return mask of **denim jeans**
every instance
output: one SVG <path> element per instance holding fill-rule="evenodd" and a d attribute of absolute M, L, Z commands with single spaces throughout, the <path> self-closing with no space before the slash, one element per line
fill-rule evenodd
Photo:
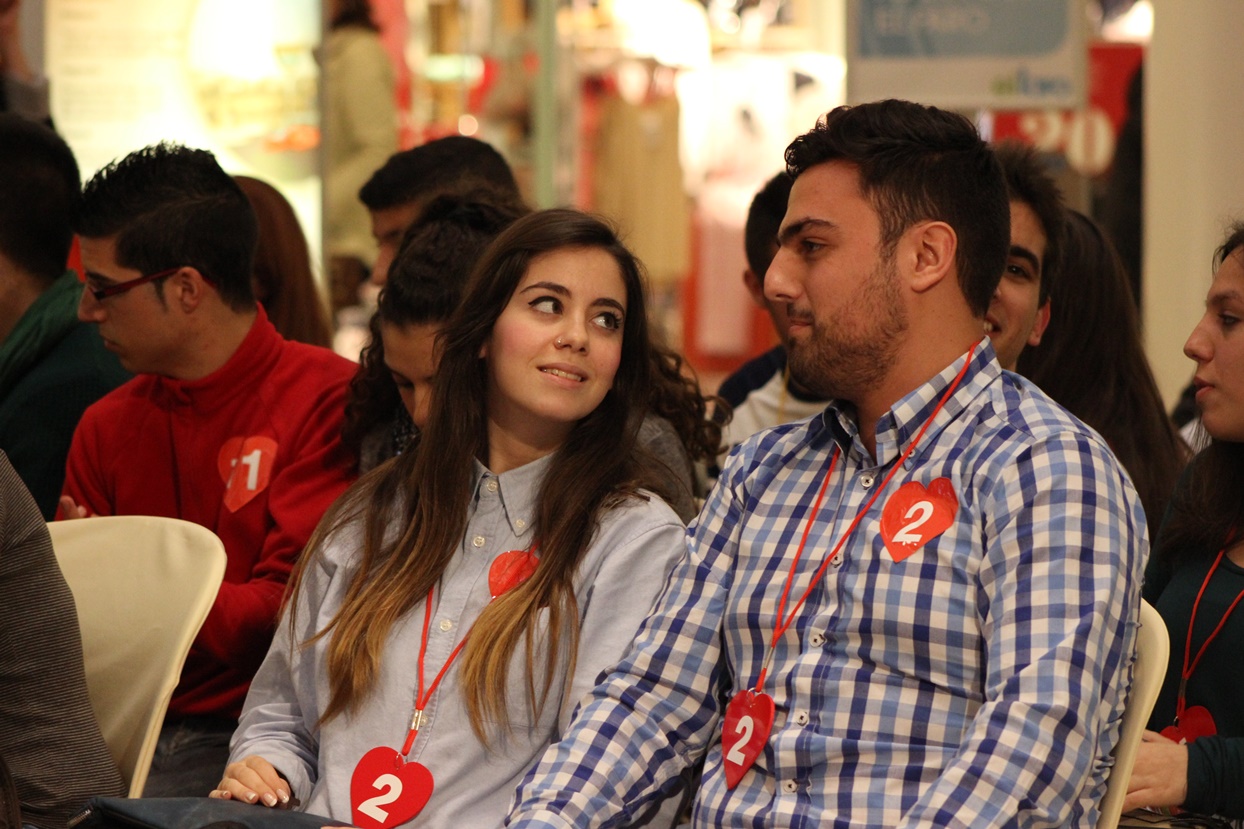
<path fill-rule="evenodd" d="M 142 797 L 164 797 L 205 796 L 220 783 L 229 755 L 229 742 L 238 723 L 227 719 L 207 717 L 187 717 L 165 722 L 159 736 L 155 753 Z"/>

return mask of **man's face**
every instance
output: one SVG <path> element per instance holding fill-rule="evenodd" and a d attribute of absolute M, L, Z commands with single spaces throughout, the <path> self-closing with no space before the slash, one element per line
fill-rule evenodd
<path fill-rule="evenodd" d="M 1047 238 L 1038 217 L 1026 203 L 1010 201 L 1011 243 L 1005 271 L 994 294 L 986 319 L 986 329 L 1003 368 L 1014 371 L 1019 357 L 1025 347 L 1038 345 L 1049 321 L 1049 301 L 1040 306 L 1039 298 Z"/>
<path fill-rule="evenodd" d="M 405 230 L 417 219 L 423 208 L 422 200 L 408 203 L 370 212 L 372 233 L 378 245 L 378 253 L 372 269 L 371 282 L 378 286 L 384 285 L 387 280 L 388 271 L 397 254 Z"/>
<path fill-rule="evenodd" d="M 786 341 L 791 375 L 800 385 L 819 396 L 853 400 L 885 378 L 898 357 L 902 334 L 907 328 L 907 312 L 902 300 L 893 255 L 882 257 L 880 219 L 859 190 L 857 168 L 844 162 L 834 161 L 814 166 L 796 178 L 779 235 L 780 247 L 765 277 L 765 296 L 772 302 L 786 306 L 789 323 Z"/>
<path fill-rule="evenodd" d="M 86 281 L 78 307 L 78 319 L 97 324 L 105 347 L 116 354 L 122 366 L 130 372 L 177 376 L 176 370 L 184 345 L 179 317 L 157 291 L 156 283 L 142 284 L 122 293 L 99 300 L 90 292 L 145 276 L 140 270 L 119 266 L 116 261 L 115 237 L 94 239 L 81 238 L 81 254 Z"/>

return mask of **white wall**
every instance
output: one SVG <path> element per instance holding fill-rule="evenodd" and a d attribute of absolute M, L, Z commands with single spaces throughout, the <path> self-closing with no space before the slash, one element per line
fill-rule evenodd
<path fill-rule="evenodd" d="M 1195 365 L 1182 354 L 1182 344 L 1201 315 L 1210 277 L 1212 251 L 1222 239 L 1225 223 L 1233 218 L 1244 220 L 1244 3 L 1239 0 L 1155 0 L 1154 30 L 1145 72 L 1144 316 L 1147 352 L 1166 402 L 1171 403 L 1191 378 Z"/>

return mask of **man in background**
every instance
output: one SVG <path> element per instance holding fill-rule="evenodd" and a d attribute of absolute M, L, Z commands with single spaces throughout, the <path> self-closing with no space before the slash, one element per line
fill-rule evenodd
<path fill-rule="evenodd" d="M 282 339 L 253 298 L 251 276 L 257 221 L 245 195 L 209 152 L 163 143 L 134 152 L 99 171 L 85 187 L 79 230 L 86 281 L 79 305 L 80 318 L 96 324 L 107 346 L 136 377 L 85 411 L 69 454 L 61 507 L 64 517 L 130 514 L 174 517 L 200 523 L 221 537 L 228 557 L 223 585 L 188 657 L 168 711 L 145 792 L 149 796 L 204 795 L 218 783 L 228 756 L 228 744 L 252 676 L 268 650 L 289 574 L 325 510 L 352 480 L 353 460 L 339 442 L 346 392 L 355 365 L 325 349 Z"/>
<path fill-rule="evenodd" d="M 755 196 L 750 206 L 745 226 L 745 248 L 748 266 L 743 273 L 743 281 L 755 304 L 769 313 L 779 342 L 772 349 L 746 363 L 722 382 L 717 394 L 729 405 L 729 420 L 722 426 L 722 448 L 728 450 L 760 430 L 812 416 L 821 412 L 829 401 L 804 388 L 788 372 L 785 344 L 789 328 L 786 304 L 766 299 L 764 289 L 765 275 L 778 249 L 778 231 L 786 210 L 793 179 L 783 170 L 769 180 Z M 719 421 L 725 419 L 726 412 L 719 409 L 714 416 Z"/>
<path fill-rule="evenodd" d="M 1004 369 L 1015 371 L 1023 348 L 1038 345 L 1050 319 L 1050 291 L 1057 278 L 1065 213 L 1060 192 L 1033 149 L 1014 142 L 1006 142 L 995 149 L 1002 166 L 1008 189 L 1011 237 L 1006 266 L 985 318 L 985 329 L 992 341 L 1000 363 Z"/>
<path fill-rule="evenodd" d="M 66 268 L 81 199 L 79 172 L 74 156 L 63 140 L 48 128 L 10 113 L 0 115 L 0 446 L 35 499 L 46 521 L 53 517 L 64 479 L 66 458 L 75 428 L 85 408 L 129 378 L 115 357 L 106 351 L 96 328 L 77 319 L 77 306 L 82 287 L 76 274 Z"/>

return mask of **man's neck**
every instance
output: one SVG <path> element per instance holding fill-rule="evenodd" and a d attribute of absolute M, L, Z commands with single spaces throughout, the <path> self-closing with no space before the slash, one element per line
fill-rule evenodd
<path fill-rule="evenodd" d="M 186 343 L 184 355 L 175 371 L 168 375 L 175 379 L 185 381 L 199 380 L 217 371 L 230 360 L 247 336 L 256 321 L 257 313 L 255 309 L 244 312 L 237 312 L 222 305 L 216 312 L 200 320 Z"/>
<path fill-rule="evenodd" d="M 970 349 L 977 350 L 976 344 L 985 336 L 976 331 L 975 339 L 968 335 L 953 338 L 947 337 L 944 345 L 911 355 L 909 359 L 896 365 L 881 382 L 867 392 L 857 395 L 856 406 L 859 438 L 872 456 L 876 460 L 876 429 L 878 421 L 901 399 L 930 381 L 951 364 L 962 357 Z"/>

